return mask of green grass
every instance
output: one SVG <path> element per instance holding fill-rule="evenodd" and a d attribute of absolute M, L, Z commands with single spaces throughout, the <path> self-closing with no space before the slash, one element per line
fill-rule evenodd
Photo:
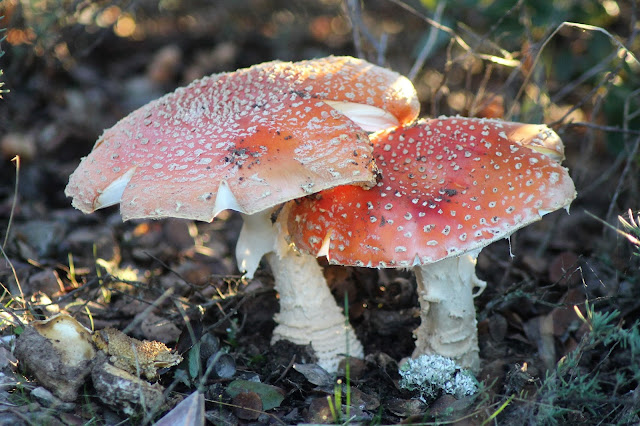
<path fill-rule="evenodd" d="M 561 359 L 557 364 L 555 370 L 549 371 L 538 387 L 533 399 L 521 398 L 521 403 L 515 410 L 536 424 L 551 425 L 568 424 L 574 422 L 585 422 L 591 424 L 602 421 L 606 424 L 628 424 L 639 421 L 640 408 L 633 398 L 633 393 L 640 383 L 640 365 L 637 360 L 640 355 L 640 322 L 636 322 L 625 329 L 620 320 L 620 312 L 614 310 L 609 312 L 597 311 L 591 303 L 586 306 L 586 315 L 579 315 L 589 329 L 576 348 Z"/>

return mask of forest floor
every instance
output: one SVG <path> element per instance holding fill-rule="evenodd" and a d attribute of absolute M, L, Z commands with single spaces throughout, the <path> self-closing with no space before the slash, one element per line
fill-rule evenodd
<path fill-rule="evenodd" d="M 640 422 L 640 249 L 621 233 L 618 217 L 640 210 L 640 65 L 632 54 L 640 52 L 637 2 L 538 2 L 543 5 L 462 2 L 460 9 L 440 9 L 429 2 L 380 0 L 363 2 L 362 11 L 347 10 L 360 2 L 268 0 L 96 2 L 5 0 L 0 6 L 3 43 L 0 112 L 0 282 L 2 286 L 0 318 L 0 424 L 143 424 L 158 420 L 181 398 L 198 390 L 205 395 L 207 421 L 213 424 L 375 423 L 536 424 L 631 424 Z M 456 115 L 491 117 L 548 124 L 564 139 L 567 166 L 579 192 L 569 212 L 558 211 L 481 251 L 476 272 L 489 286 L 476 300 L 481 365 L 479 393 L 459 399 L 445 393 L 429 399 L 399 387 L 398 364 L 412 353 L 419 312 L 414 274 L 409 271 L 323 266 L 332 291 L 341 307 L 348 294 L 349 319 L 364 347 L 366 358 L 353 361 L 337 378 L 297 366 L 314 361 L 309 349 L 284 343 L 269 345 L 278 304 L 271 273 L 264 261 L 253 280 L 242 278 L 235 263 L 234 250 L 242 219 L 237 213 L 225 212 L 209 224 L 175 219 L 122 221 L 116 206 L 86 216 L 73 208 L 63 192 L 69 177 L 101 133 L 136 108 L 199 77 L 276 59 L 298 60 L 330 55 L 361 56 L 412 77 L 422 104 L 421 116 Z M 159 370 L 165 405 L 155 411 L 143 403 L 132 415 L 100 398 L 88 379 L 71 404 L 34 391 L 49 386 L 16 363 L 15 344 L 29 323 L 67 312 L 92 331 L 113 327 L 139 339 L 163 342 L 186 360 Z M 191 340 L 213 344 L 219 372 L 203 377 L 205 368 Z M 424 45 L 431 49 L 425 63 L 411 71 Z M 433 31 L 426 15 L 452 31 Z M 560 25 L 564 21 L 580 22 L 594 27 Z M 329 399 L 335 404 L 340 394 L 342 405 L 332 412 Z M 266 385 L 255 389 L 246 381 Z"/>

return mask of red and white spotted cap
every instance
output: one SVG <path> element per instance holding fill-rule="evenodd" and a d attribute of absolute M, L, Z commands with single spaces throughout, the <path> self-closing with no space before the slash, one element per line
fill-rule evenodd
<path fill-rule="evenodd" d="M 350 186 L 337 187 L 287 204 L 287 227 L 292 241 L 301 249 L 319 256 L 326 255 L 332 263 L 372 267 L 410 267 L 420 264 L 426 264 L 481 248 L 498 239 L 506 237 L 518 229 L 541 218 L 545 213 L 568 207 L 577 194 L 567 170 L 554 160 L 561 149 L 557 142 L 543 153 L 525 146 L 545 146 L 531 139 L 540 137 L 540 130 L 550 139 L 560 139 L 543 129 L 534 130 L 530 125 L 460 117 L 444 118 L 421 120 L 409 126 L 379 132 L 371 136 L 374 147 L 374 157 L 383 178 L 371 190 Z M 512 134 L 529 136 L 513 139 Z"/>
<path fill-rule="evenodd" d="M 71 176 L 65 192 L 75 207 L 86 213 L 119 203 L 123 219 L 174 217 L 211 221 L 221 210 L 232 209 L 249 214 L 264 210 L 280 203 L 338 185 L 352 184 L 373 185 L 376 169 L 372 159 L 372 148 L 366 132 L 410 122 L 418 115 L 419 105 L 415 91 L 409 80 L 392 71 L 349 57 L 329 57 L 295 63 L 274 61 L 229 73 L 218 74 L 198 80 L 135 111 L 104 132 L 90 153 Z"/>

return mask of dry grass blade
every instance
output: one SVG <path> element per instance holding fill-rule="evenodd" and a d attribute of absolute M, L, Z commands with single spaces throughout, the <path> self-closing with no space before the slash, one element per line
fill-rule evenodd
<path fill-rule="evenodd" d="M 626 61 L 627 57 L 634 61 L 637 66 L 640 66 L 640 63 L 634 54 L 621 42 L 605 29 L 596 26 L 583 24 L 572 22 L 563 22 L 555 28 L 553 32 L 543 41 L 532 62 L 531 70 L 535 68 L 539 61 L 543 51 L 548 44 L 560 31 L 566 27 L 575 28 L 586 31 L 594 31 L 604 33 L 618 48 L 618 55 L 622 61 Z M 517 100 L 521 98 L 533 73 L 531 72 L 527 74 L 523 83 L 515 98 Z M 507 115 L 512 117 L 516 103 L 515 102 Z M 621 56 L 619 53 L 620 51 L 625 54 Z"/>

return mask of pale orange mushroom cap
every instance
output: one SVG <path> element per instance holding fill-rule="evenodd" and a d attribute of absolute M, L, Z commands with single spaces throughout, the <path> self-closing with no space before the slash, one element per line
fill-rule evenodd
<path fill-rule="evenodd" d="M 349 57 L 330 57 L 294 63 L 270 62 L 233 72 L 214 75 L 196 81 L 138 109 L 104 132 L 90 153 L 71 176 L 65 193 L 73 199 L 73 205 L 86 213 L 120 202 L 123 219 L 177 217 L 210 221 L 222 210 L 229 208 L 249 214 L 264 210 L 280 203 L 338 185 L 358 183 L 368 185 L 374 182 L 376 167 L 372 160 L 372 148 L 365 130 L 337 109 L 354 104 L 370 106 L 376 120 L 393 125 L 410 122 L 417 116 L 419 107 L 415 91 L 409 80 L 392 71 Z"/>
<path fill-rule="evenodd" d="M 566 169 L 552 158 L 559 156 L 558 147 L 550 149 L 557 154 L 550 156 L 524 146 L 541 144 L 530 139 L 540 137 L 529 125 L 491 120 L 455 117 L 421 120 L 410 126 L 383 131 L 373 135 L 374 157 L 382 175 L 375 188 L 368 190 L 351 186 L 341 186 L 289 203 L 288 228 L 292 241 L 301 249 L 316 255 L 327 255 L 331 263 L 372 267 L 412 267 L 419 264 L 427 264 L 482 248 L 495 240 L 506 237 L 518 229 L 541 218 L 544 214 L 568 206 L 576 195 L 574 185 Z M 514 139 L 507 134 L 516 134 L 519 127 L 526 131 L 527 137 Z"/>

